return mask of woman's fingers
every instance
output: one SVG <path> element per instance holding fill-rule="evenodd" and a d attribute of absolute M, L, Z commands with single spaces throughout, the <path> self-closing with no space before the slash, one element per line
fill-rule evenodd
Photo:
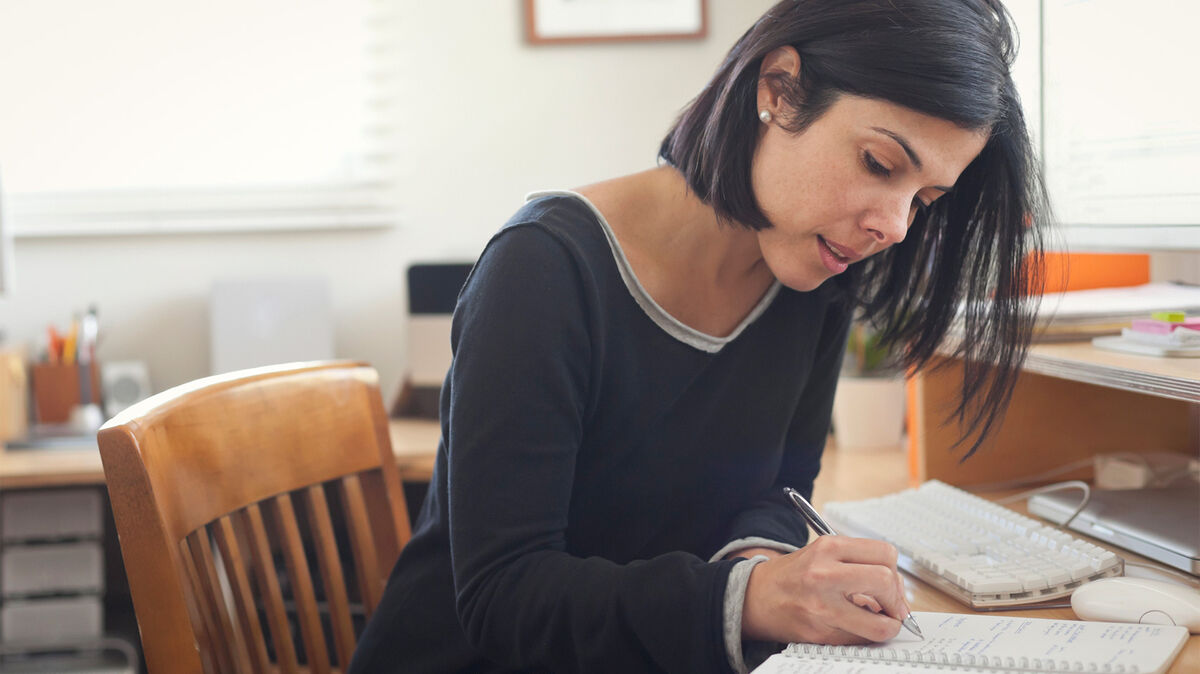
<path fill-rule="evenodd" d="M 843 583 L 850 588 L 846 595 L 846 604 L 840 618 L 849 622 L 837 623 L 839 627 L 875 641 L 890 639 L 900 630 L 900 623 L 908 614 L 909 610 L 898 585 L 896 572 L 886 567 L 878 565 L 848 564 L 844 566 L 846 575 Z"/>
<path fill-rule="evenodd" d="M 854 593 L 848 597 L 851 602 L 857 606 L 868 610 L 874 613 L 879 613 L 883 611 L 882 606 L 871 596 L 861 593 Z"/>
<path fill-rule="evenodd" d="M 821 543 L 841 564 L 837 567 L 840 572 L 833 582 L 846 589 L 843 595 L 846 599 L 843 609 L 835 614 L 832 624 L 837 628 L 874 641 L 886 640 L 895 636 L 901 628 L 900 622 L 909 615 L 910 610 L 904 598 L 903 583 L 896 566 L 897 553 L 894 546 L 880 541 L 847 537 L 822 537 Z"/>
<path fill-rule="evenodd" d="M 883 613 L 877 613 L 848 601 L 835 617 L 835 626 L 839 629 L 862 639 L 874 642 L 886 641 L 896 636 L 899 632 L 902 626 L 900 621 Z"/>
<path fill-rule="evenodd" d="M 888 640 L 896 635 L 909 611 L 904 599 L 903 585 L 896 571 L 896 552 L 894 546 L 878 541 L 837 536 L 822 536 L 797 552 L 761 563 L 751 571 L 743 612 L 743 633 L 747 638 L 841 644 Z"/>
<path fill-rule="evenodd" d="M 893 545 L 879 540 L 858 538 L 847 536 L 824 536 L 809 544 L 813 545 L 819 543 L 830 548 L 830 552 L 841 562 L 856 564 L 868 564 L 885 566 L 896 572 L 898 552 Z"/>

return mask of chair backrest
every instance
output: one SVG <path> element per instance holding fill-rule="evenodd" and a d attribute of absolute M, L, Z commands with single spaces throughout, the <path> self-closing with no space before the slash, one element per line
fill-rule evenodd
<path fill-rule="evenodd" d="M 121 412 L 100 430 L 98 443 L 148 666 L 151 672 L 326 672 L 346 669 L 357 634 L 381 598 L 386 576 L 411 532 L 375 371 L 361 363 L 327 362 L 273 366 L 209 377 L 158 394 Z"/>

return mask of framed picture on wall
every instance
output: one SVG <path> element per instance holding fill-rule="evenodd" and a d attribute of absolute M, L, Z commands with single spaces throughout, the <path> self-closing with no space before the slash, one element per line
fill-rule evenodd
<path fill-rule="evenodd" d="M 529 42 L 536 44 L 550 44 L 650 40 L 700 39 L 707 35 L 706 0 L 525 0 L 527 34 Z"/>

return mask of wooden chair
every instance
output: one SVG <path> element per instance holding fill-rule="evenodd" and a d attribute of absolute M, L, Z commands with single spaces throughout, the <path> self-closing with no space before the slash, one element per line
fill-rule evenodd
<path fill-rule="evenodd" d="M 182 385 L 139 403 L 110 420 L 99 432 L 100 452 L 148 667 L 151 672 L 327 672 L 345 670 L 355 644 L 355 612 L 360 626 L 376 607 L 393 563 L 411 532 L 375 370 L 357 362 L 291 364 L 230 373 Z"/>

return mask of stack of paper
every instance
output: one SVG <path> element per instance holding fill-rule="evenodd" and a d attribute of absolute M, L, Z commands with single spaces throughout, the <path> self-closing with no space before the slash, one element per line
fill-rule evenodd
<path fill-rule="evenodd" d="M 1121 333 L 1122 329 L 1130 327 L 1134 319 L 1149 318 L 1152 312 L 1169 311 L 1200 312 L 1200 287 L 1168 283 L 1155 283 L 1137 286 L 1094 289 L 1047 294 L 1042 299 L 1038 317 L 1035 341 L 1068 341 Z"/>

